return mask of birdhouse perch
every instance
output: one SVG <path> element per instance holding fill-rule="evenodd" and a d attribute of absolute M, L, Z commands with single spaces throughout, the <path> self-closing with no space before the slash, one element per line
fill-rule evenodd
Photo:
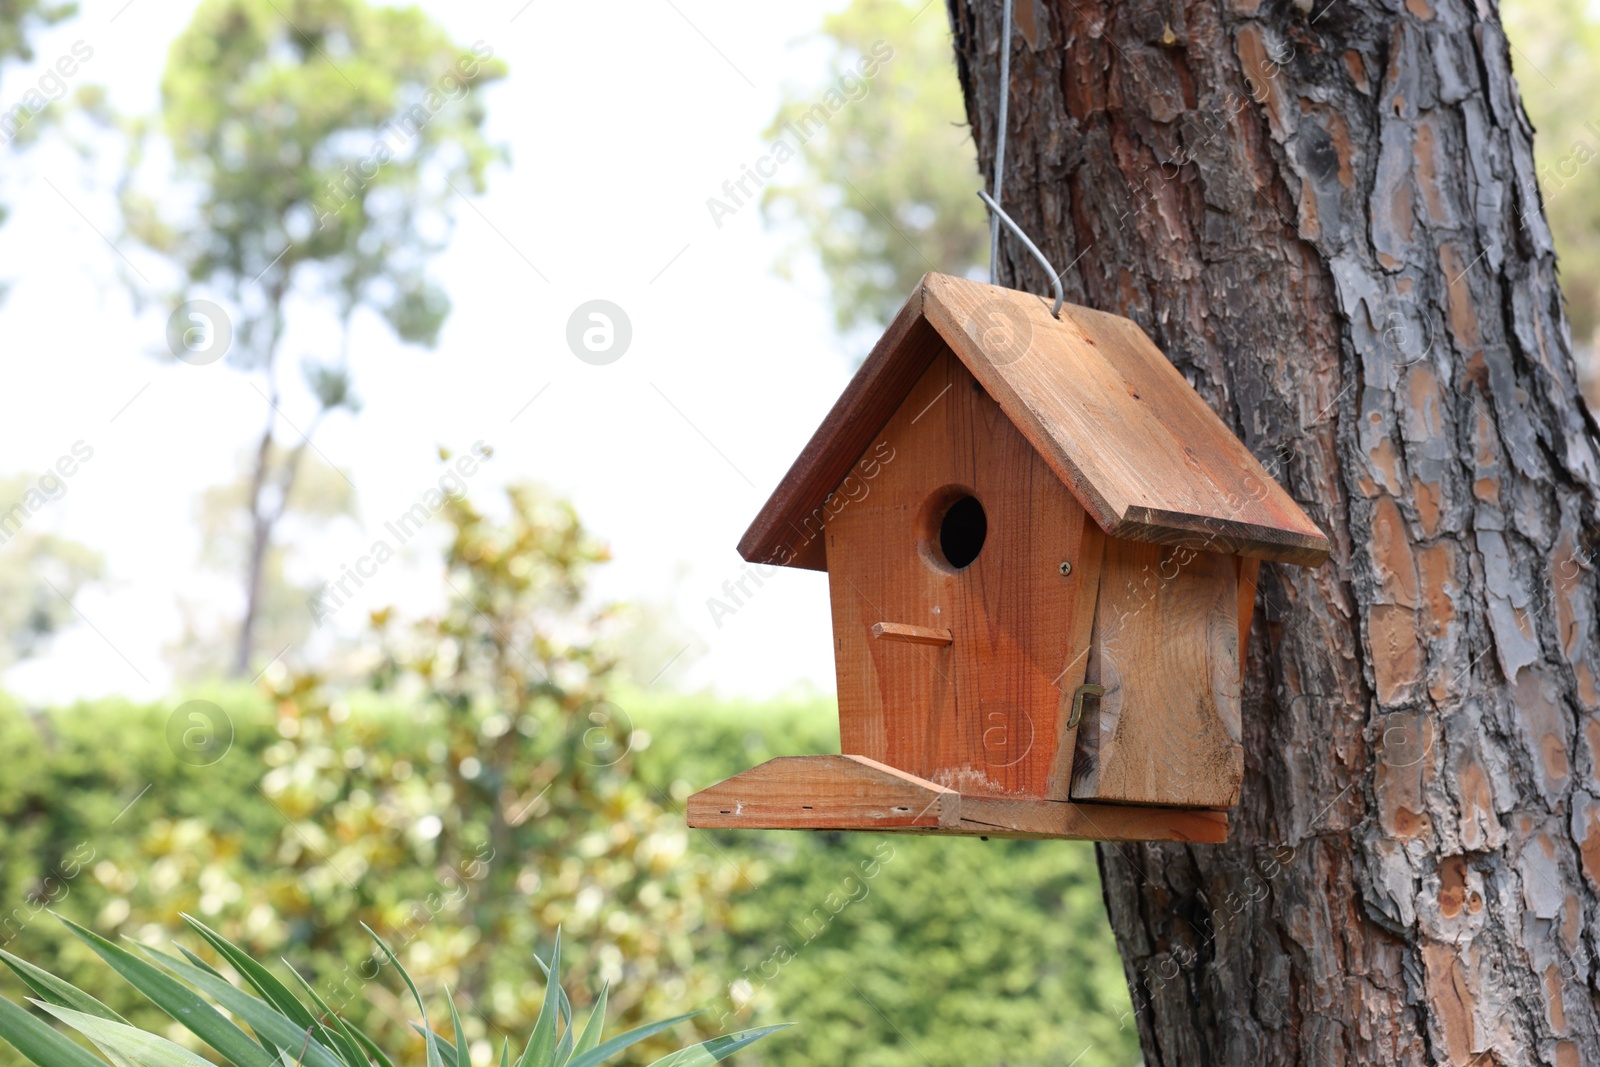
<path fill-rule="evenodd" d="M 1328 556 L 1328 540 L 1130 319 L 1068 305 L 1058 319 L 1033 295 L 931 273 L 922 281 L 749 528 L 738 548 L 745 560 L 828 572 L 843 755 L 779 757 L 691 796 L 687 816 L 696 827 L 859 830 L 1124 840 L 1224 841 L 1243 774 L 1239 681 L 1260 559 L 1315 566 Z"/>

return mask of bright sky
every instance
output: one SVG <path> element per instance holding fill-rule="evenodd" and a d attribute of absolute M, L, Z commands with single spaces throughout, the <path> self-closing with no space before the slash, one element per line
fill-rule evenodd
<path fill-rule="evenodd" d="M 829 2 L 752 5 L 725 0 L 633 0 L 620 6 L 496 0 L 468 4 L 424 2 L 461 43 L 482 40 L 510 65 L 510 79 L 486 91 L 493 137 L 510 144 L 512 164 L 492 174 L 488 195 L 459 210 L 454 243 L 434 268 L 455 302 L 437 351 L 404 349 L 374 319 L 357 329 L 352 360 L 363 413 L 330 419 L 315 444 L 358 485 L 361 523 L 343 523 L 315 545 L 300 573 L 333 576 L 439 477 L 435 445 L 464 450 L 481 438 L 498 453 L 472 481 L 475 496 L 504 481 L 533 478 L 570 497 L 616 558 L 596 576 L 600 596 L 666 602 L 710 647 L 701 661 L 669 670 L 662 684 L 764 696 L 802 681 L 833 689 L 825 577 L 786 570 L 716 628 L 705 604 L 742 567 L 733 545 L 848 379 L 851 353 L 833 336 L 821 279 L 781 280 L 772 268 L 784 238 L 766 233 L 753 206 L 715 226 L 705 201 L 765 151 L 761 136 L 785 84 L 818 82 L 824 54 L 812 36 Z M 93 449 L 60 499 L 31 520 L 103 551 L 111 580 L 78 600 L 87 623 L 59 637 L 48 656 L 10 671 L 4 686 L 28 700 L 55 701 L 113 693 L 159 698 L 172 683 L 160 649 L 181 631 L 177 601 L 224 594 L 196 574 L 195 500 L 204 487 L 226 480 L 267 413 L 253 379 L 219 363 L 197 367 L 161 358 L 167 307 L 134 312 L 106 237 L 117 234 L 109 161 L 96 171 L 61 149 L 0 161 L 12 217 L 0 231 L 0 277 L 13 286 L 0 311 L 0 352 L 7 384 L 0 422 L 0 472 L 42 472 L 80 441 Z M 71 82 L 103 84 L 120 112 L 150 112 L 167 47 L 195 6 L 174 0 L 86 0 L 80 17 L 40 39 L 39 62 L 50 65 L 81 39 L 94 51 Z M 564 339 L 573 309 L 595 298 L 615 302 L 631 319 L 632 342 L 620 360 L 599 367 L 576 359 Z M 366 602 L 426 605 L 438 586 L 432 557 L 388 565 L 368 585 Z M 11 108 L 40 74 L 11 68 L 0 83 L 0 107 Z M 284 353 L 296 362 L 328 341 L 317 331 L 302 331 Z M 286 414 L 304 427 L 310 398 L 291 392 Z M 344 610 L 330 624 L 355 630 L 363 611 Z"/>

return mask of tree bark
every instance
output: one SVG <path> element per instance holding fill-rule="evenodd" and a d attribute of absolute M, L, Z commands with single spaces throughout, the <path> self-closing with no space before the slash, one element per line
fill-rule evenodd
<path fill-rule="evenodd" d="M 1492 0 L 1194 0 L 1188 3 L 1016 0 L 1004 206 L 1064 273 L 1069 300 L 1135 318 L 1333 539 L 1335 558 L 1316 571 L 1267 564 L 1262 575 L 1245 685 L 1246 778 L 1227 846 L 1100 845 L 1105 899 L 1122 952 L 1148 1064 L 1600 1064 L 1600 672 L 1595 617 L 1600 510 L 1600 434 L 1581 399 L 1533 166 L 1531 137 Z M 961 80 L 984 174 L 992 174 L 999 81 L 1000 0 L 948 0 Z M 1049 280 L 1016 240 L 1002 239 L 1002 281 L 1046 294 Z"/>

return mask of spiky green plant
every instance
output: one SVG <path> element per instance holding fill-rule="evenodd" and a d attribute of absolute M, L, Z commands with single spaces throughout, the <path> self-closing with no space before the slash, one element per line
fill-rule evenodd
<path fill-rule="evenodd" d="M 233 969 L 254 994 L 238 988 L 202 958 L 179 945 L 183 959 L 137 943 L 132 952 L 69 920 L 61 920 L 123 978 L 233 1067 L 395 1067 L 394 1061 L 358 1028 L 339 1018 L 299 973 L 289 968 L 305 997 L 303 1001 L 259 963 L 193 917 L 183 919 Z M 0 958 L 35 994 L 30 1002 L 84 1035 L 116 1067 L 212 1067 L 206 1060 L 170 1040 L 137 1028 L 88 993 L 1 949 Z M 644 1025 L 601 1041 L 607 998 L 604 988 L 580 1031 L 575 1025 L 569 1000 L 560 983 L 560 932 L 548 965 L 534 956 L 547 981 L 542 1010 L 521 1054 L 514 1057 L 509 1041 L 502 1044 L 499 1067 L 597 1067 L 632 1045 L 691 1017 L 692 1013 Z M 9 1000 L 0 997 L 0 1036 L 39 1067 L 105 1067 L 104 1063 L 48 1023 Z M 399 973 L 416 1001 L 428 1067 L 469 1067 L 466 1036 L 453 999 L 448 999 L 454 1040 L 433 1032 L 418 988 L 386 944 L 371 929 L 364 927 Z M 783 1027 L 769 1026 L 717 1037 L 658 1059 L 650 1067 L 704 1067 Z M 218 1006 L 250 1028 L 246 1031 L 218 1010 Z"/>

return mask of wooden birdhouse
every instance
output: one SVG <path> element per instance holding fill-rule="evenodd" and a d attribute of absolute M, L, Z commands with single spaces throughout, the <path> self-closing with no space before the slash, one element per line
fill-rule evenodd
<path fill-rule="evenodd" d="M 1034 295 L 930 273 L 895 319 L 738 545 L 745 560 L 828 572 L 843 754 L 778 758 L 691 796 L 688 822 L 698 827 L 795 828 L 1135 840 L 1222 841 L 1242 784 L 1241 663 L 1261 559 L 1315 567 L 1329 555 L 1328 540 L 1134 323 L 1123 317 L 1067 305 L 1058 318 Z"/>

